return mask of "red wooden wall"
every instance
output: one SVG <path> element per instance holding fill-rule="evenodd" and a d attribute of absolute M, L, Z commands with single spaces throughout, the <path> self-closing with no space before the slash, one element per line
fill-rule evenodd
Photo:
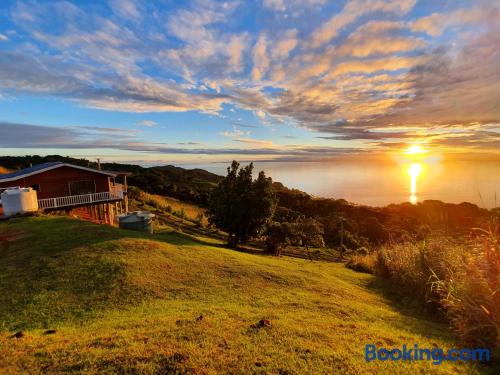
<path fill-rule="evenodd" d="M 0 183 L 0 188 L 5 187 L 11 187 L 15 186 L 28 187 L 36 184 L 40 185 L 40 190 L 38 193 L 38 199 L 50 198 L 70 195 L 69 182 L 72 182 L 88 180 L 95 181 L 96 192 L 105 192 L 109 191 L 110 177 L 100 173 L 94 172 L 64 166 L 13 181 Z"/>

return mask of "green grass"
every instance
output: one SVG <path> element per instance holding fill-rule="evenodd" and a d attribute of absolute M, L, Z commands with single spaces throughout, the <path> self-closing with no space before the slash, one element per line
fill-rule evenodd
<path fill-rule="evenodd" d="M 166 230 L 154 235 L 146 235 L 61 217 L 33 217 L 0 223 L 0 232 L 23 233 L 22 237 L 0 251 L 0 373 L 143 373 L 158 374 L 181 373 L 273 373 L 277 374 L 336 373 L 369 374 L 378 372 L 437 373 L 479 372 L 478 368 L 446 363 L 437 366 L 427 362 L 364 362 L 364 344 L 371 343 L 391 348 L 417 343 L 421 347 L 452 347 L 456 345 L 445 325 L 403 309 L 387 298 L 391 291 L 385 282 L 371 275 L 353 272 L 340 264 L 248 254 L 222 248 L 216 241 L 191 237 Z M 271 327 L 252 328 L 260 319 L 270 319 Z M 16 339 L 9 336 L 22 328 L 26 336 Z M 56 329 L 56 334 L 44 335 L 45 329 Z"/>
<path fill-rule="evenodd" d="M 193 222 L 197 221 L 200 217 L 204 218 L 201 220 L 203 225 L 208 225 L 207 219 L 205 216 L 205 209 L 191 203 L 183 202 L 177 199 L 170 197 L 146 193 L 147 192 L 140 191 L 138 199 L 141 203 L 145 204 L 151 208 L 159 209 L 165 211 L 169 207 L 172 214 L 179 216 L 183 215 L 185 219 Z"/>

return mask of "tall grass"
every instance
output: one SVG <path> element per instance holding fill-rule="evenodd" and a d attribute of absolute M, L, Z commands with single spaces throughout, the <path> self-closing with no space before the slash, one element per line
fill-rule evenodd
<path fill-rule="evenodd" d="M 205 217 L 205 210 L 202 208 L 193 204 L 182 202 L 174 198 L 151 194 L 141 191 L 137 192 L 136 199 L 164 212 L 170 213 L 180 218 L 194 222 L 204 226 L 208 225 L 207 217 Z"/>
<path fill-rule="evenodd" d="M 500 252 L 498 240 L 490 231 L 481 235 L 468 249 L 461 257 L 462 264 L 448 274 L 442 275 L 432 272 L 430 287 L 431 292 L 438 296 L 440 304 L 444 309 L 452 324 L 464 342 L 481 345 L 487 345 L 496 347 L 500 346 Z"/>
<path fill-rule="evenodd" d="M 417 242 L 395 243 L 384 247 L 364 257 L 352 257 L 348 264 L 350 268 L 363 271 L 371 270 L 375 274 L 388 279 L 401 288 L 403 294 L 408 297 L 444 312 L 450 323 L 464 343 L 494 348 L 500 346 L 500 253 L 498 237 L 494 231 L 482 231 L 467 239 L 452 239 L 436 235 L 425 241 Z"/>

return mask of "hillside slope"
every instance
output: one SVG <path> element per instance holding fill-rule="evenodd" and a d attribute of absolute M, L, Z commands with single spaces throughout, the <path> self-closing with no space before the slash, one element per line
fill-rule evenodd
<path fill-rule="evenodd" d="M 386 284 L 370 275 L 356 273 L 338 264 L 254 255 L 225 249 L 207 239 L 190 237 L 166 230 L 150 236 L 67 218 L 53 217 L 37 217 L 0 222 L 0 233 L 11 237 L 10 244 L 0 249 L 0 373 L 73 373 L 147 373 L 156 374 L 183 373 L 271 373 L 288 374 L 345 372 L 354 374 L 384 371 L 423 373 L 431 370 L 435 373 L 479 372 L 473 368 L 446 363 L 436 366 L 429 361 L 413 362 L 364 362 L 364 346 L 369 343 L 391 348 L 417 343 L 421 347 L 451 347 L 455 345 L 445 326 L 396 307 L 387 297 L 391 292 Z M 12 339 L 12 333 L 24 330 L 24 337 Z M 271 326 L 257 324 L 262 319 L 268 319 Z M 46 329 L 57 330 L 47 335 Z"/>

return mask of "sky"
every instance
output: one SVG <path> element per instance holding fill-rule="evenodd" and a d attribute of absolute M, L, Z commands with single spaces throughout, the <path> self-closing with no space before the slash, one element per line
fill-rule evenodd
<path fill-rule="evenodd" d="M 56 154 L 149 164 L 162 163 L 190 163 L 233 160 L 316 160 L 338 156 L 375 154 L 402 150 L 414 142 L 447 153 L 500 155 L 500 1 L 424 0 L 345 0 L 171 1 L 110 0 L 106 1 L 28 1 L 2 0 L 0 4 L 0 146 L 4 155 Z"/>

